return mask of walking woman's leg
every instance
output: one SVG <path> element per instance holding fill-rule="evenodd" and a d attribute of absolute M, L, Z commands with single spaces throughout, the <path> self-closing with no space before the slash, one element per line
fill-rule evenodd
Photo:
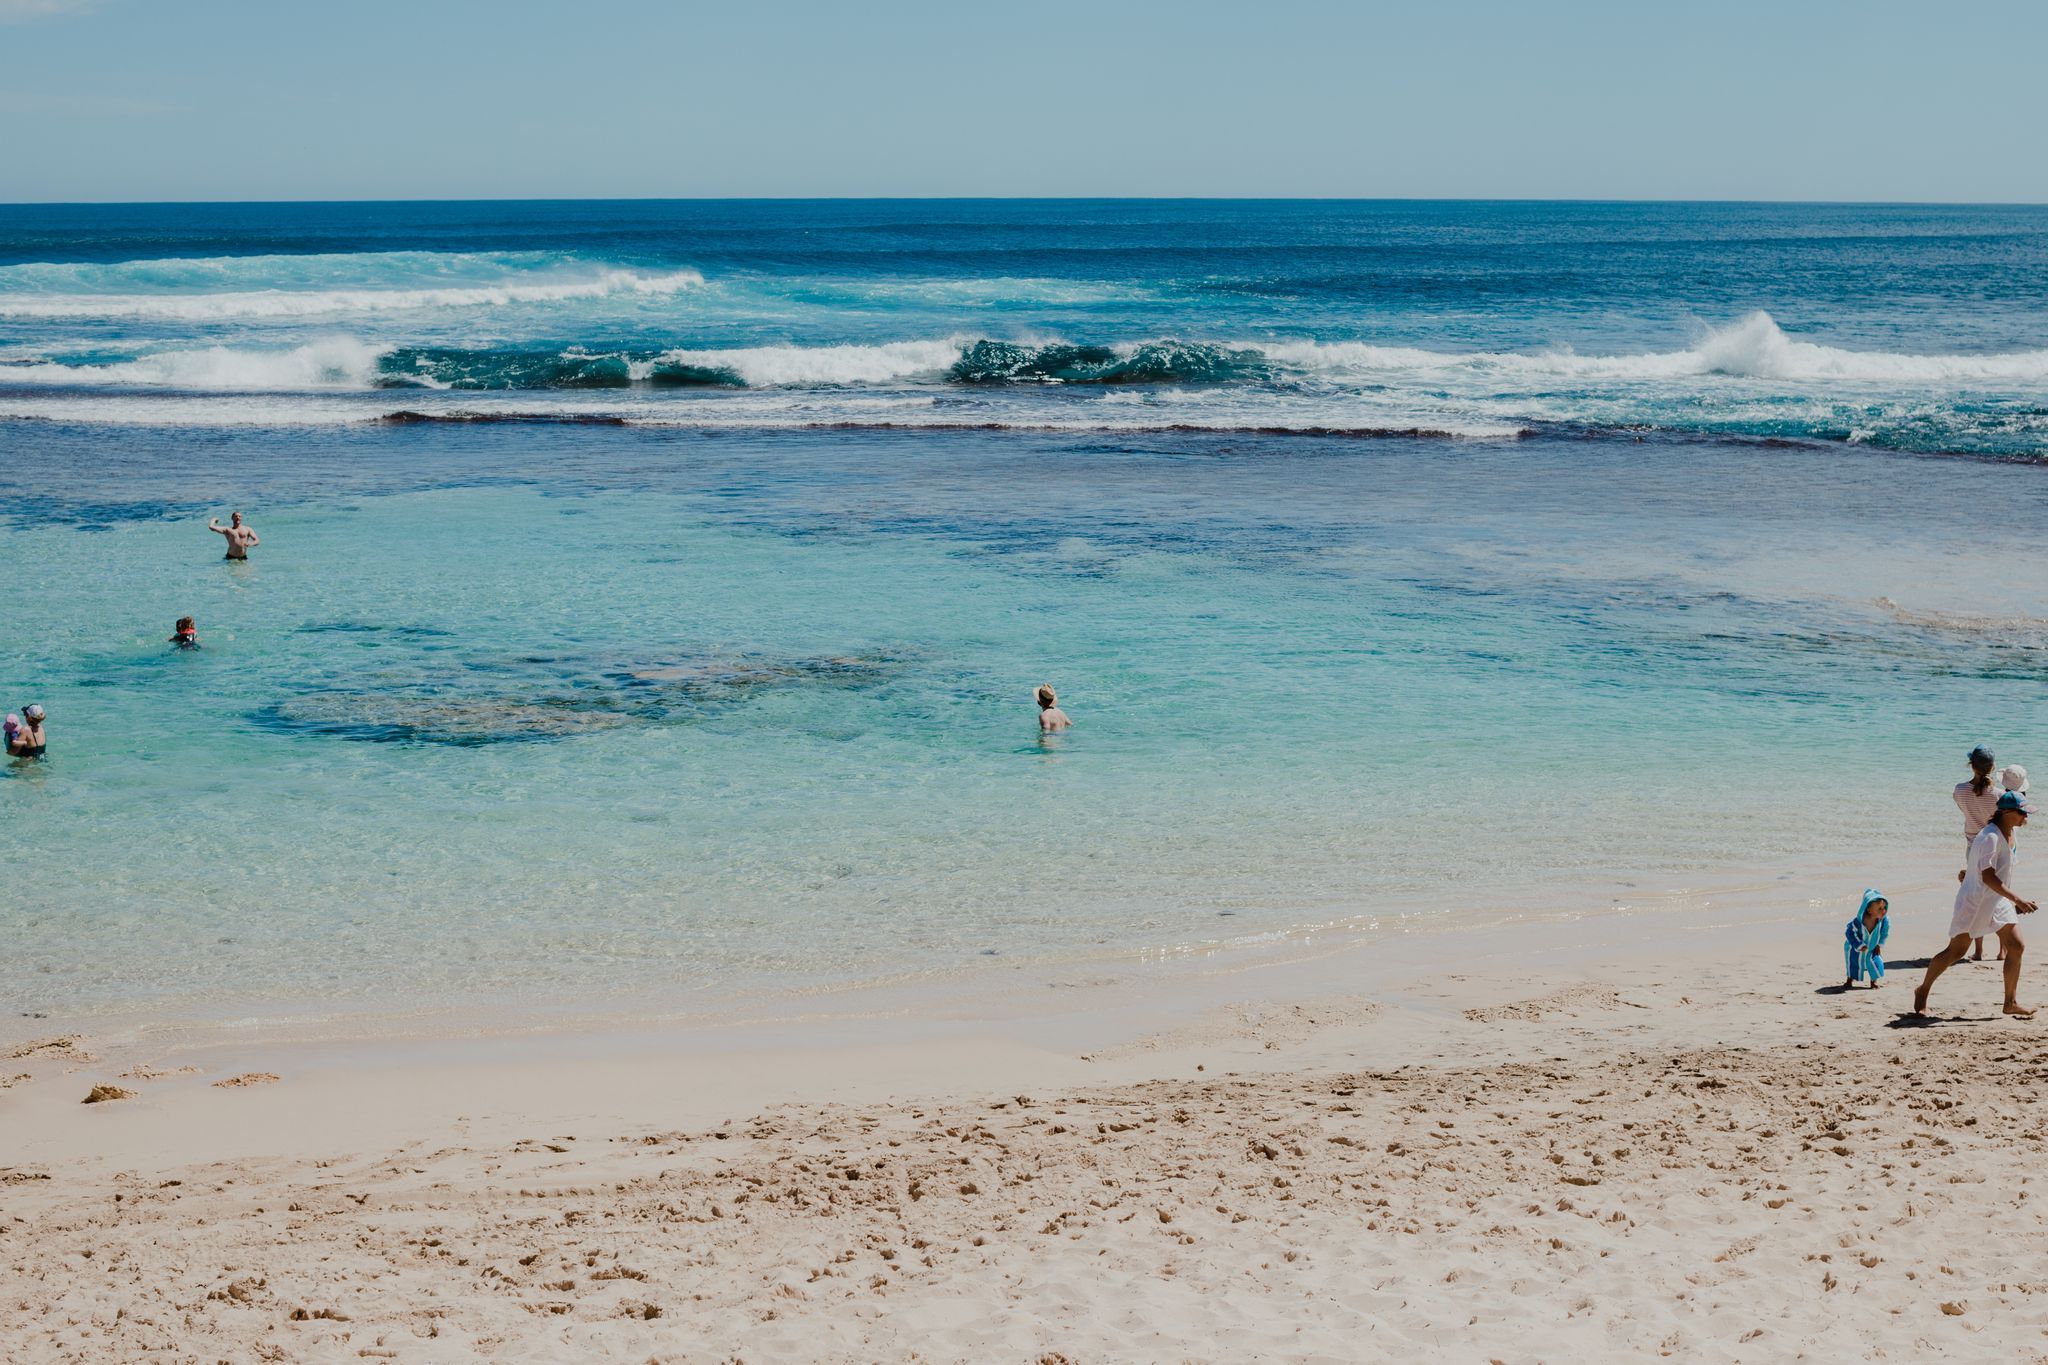
<path fill-rule="evenodd" d="M 1931 989 L 1936 980 L 1951 966 L 1962 960 L 1970 948 L 1971 936 L 1966 934 L 1953 937 L 1947 946 L 1930 961 L 1922 982 L 1915 992 L 1913 1010 L 1917 1014 L 1924 1014 Z"/>
<path fill-rule="evenodd" d="M 2017 995 L 2024 949 L 2024 942 L 2016 925 L 2000 926 L 1998 933 L 2003 963 L 2004 991 L 2003 1013 L 2023 1018 L 2031 1017 L 2035 1011 L 2020 1004 Z"/>

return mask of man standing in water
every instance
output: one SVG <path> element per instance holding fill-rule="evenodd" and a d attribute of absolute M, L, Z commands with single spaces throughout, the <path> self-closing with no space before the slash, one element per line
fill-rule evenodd
<path fill-rule="evenodd" d="M 243 523 L 242 514 L 235 510 L 231 515 L 231 524 L 224 527 L 219 524 L 217 517 L 209 519 L 209 529 L 224 536 L 226 540 L 226 558 L 232 560 L 246 560 L 248 549 L 261 543 L 254 530 Z"/>
<path fill-rule="evenodd" d="M 2014 836 L 2035 810 L 2023 794 L 2009 791 L 1999 797 L 1993 815 L 1970 845 L 1969 864 L 1955 902 L 1948 945 L 1931 960 L 1914 998 L 1914 1014 L 1924 1016 L 1933 983 L 1950 967 L 1963 960 L 1973 938 L 1995 932 L 1999 939 L 2004 970 L 2004 1013 L 2026 1019 L 2036 1012 L 2018 1003 L 2017 992 L 2024 946 L 2017 929 L 2017 916 L 2034 913 L 2036 903 L 2020 898 L 2010 888 L 2014 858 Z"/>

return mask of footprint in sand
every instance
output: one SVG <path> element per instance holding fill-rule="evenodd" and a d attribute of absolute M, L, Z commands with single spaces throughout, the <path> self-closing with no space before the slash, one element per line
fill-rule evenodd
<path fill-rule="evenodd" d="M 1541 997 L 1493 1006 L 1468 1009 L 1464 1013 L 1468 1020 L 1483 1023 L 1536 1021 L 1550 1013 L 1571 1013 L 1583 1010 L 1609 1010 L 1628 1004 L 1615 989 L 1591 985 L 1579 985 L 1562 989 Z"/>

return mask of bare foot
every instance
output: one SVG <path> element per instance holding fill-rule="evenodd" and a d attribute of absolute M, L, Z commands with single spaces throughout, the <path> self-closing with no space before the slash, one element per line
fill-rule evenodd
<path fill-rule="evenodd" d="M 2036 1012 L 2035 1008 L 2022 1006 L 2016 1002 L 2007 1002 L 2003 1007 L 2003 1012 L 2007 1015 L 2022 1018 L 2032 1018 Z"/>
<path fill-rule="evenodd" d="M 1913 1013 L 1917 1015 L 1925 1015 L 1930 987 L 1924 984 L 1914 990 Z"/>

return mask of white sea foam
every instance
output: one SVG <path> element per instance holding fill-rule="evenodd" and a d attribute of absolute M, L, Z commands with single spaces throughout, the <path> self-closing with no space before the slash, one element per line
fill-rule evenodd
<path fill-rule="evenodd" d="M 339 336 L 288 349 L 214 347 L 156 352 L 130 360 L 99 364 L 0 364 L 0 383 L 64 386 L 132 385 L 222 390 L 274 390 L 298 388 L 373 387 L 378 377 L 378 360 L 394 348 Z M 962 341 L 954 339 L 819 347 L 778 346 L 703 350 L 676 350 L 630 366 L 634 377 L 645 380 L 660 363 L 731 372 L 751 388 L 842 387 L 881 384 L 922 376 L 938 376 L 960 358 Z"/>
<path fill-rule="evenodd" d="M 501 416 L 600 417 L 692 427 L 791 427 L 836 423 L 1115 431 L 1170 427 L 1296 430 L 1421 430 L 1479 437 L 1510 436 L 1532 424 L 1651 425 L 1702 431 L 1752 431 L 1925 447 L 2039 449 L 2044 429 L 2032 393 L 2048 380 L 2048 352 L 1944 356 L 1846 350 L 1788 338 L 1767 315 L 1754 314 L 1682 351 L 1584 357 L 1567 351 L 1460 353 L 1357 343 L 1244 343 L 1268 362 L 1218 383 L 1110 389 L 1091 395 L 1066 385 L 944 383 L 974 338 L 960 336 L 870 344 L 677 349 L 630 363 L 635 379 L 660 381 L 662 366 L 728 373 L 746 388 L 433 392 L 489 372 L 490 353 L 478 350 L 475 365 L 422 354 L 412 389 L 388 391 L 391 346 L 341 334 L 290 346 L 165 348 L 118 361 L 45 353 L 28 363 L 0 363 L 1 415 L 164 425 L 365 421 L 400 407 L 446 417 L 473 410 Z M 129 390 L 129 395 L 31 395 L 31 388 Z M 1993 400 L 1959 409 L 1949 394 L 1967 388 Z M 303 403 L 257 397 L 296 394 Z"/>
<path fill-rule="evenodd" d="M 940 375 L 961 358 L 962 338 L 942 340 L 893 342 L 876 345 L 841 345 L 812 347 L 776 346 L 714 350 L 675 350 L 662 354 L 660 363 L 728 371 L 750 387 L 837 386 L 883 383 L 915 377 Z"/>
<path fill-rule="evenodd" d="M 0 365 L 0 384 L 52 386 L 108 386 L 135 385 L 221 391 L 283 391 L 326 388 L 365 388 L 373 385 L 379 360 L 390 348 L 336 336 L 288 349 L 231 348 L 222 346 L 152 353 L 128 361 L 81 365 L 57 364 Z"/>
<path fill-rule="evenodd" d="M 0 391 L 0 420 L 33 420 L 71 424 L 128 427 L 203 428 L 288 428 L 347 425 L 367 421 L 375 414 L 358 400 L 348 401 L 298 394 L 208 396 L 204 397 L 130 394 L 105 396 L 8 395 Z"/>
<path fill-rule="evenodd" d="M 1769 314 L 1759 311 L 1709 334 L 1690 350 L 1607 356 L 1581 355 L 1567 349 L 1536 352 L 1446 352 L 1356 343 L 1268 343 L 1256 347 L 1272 361 L 1295 369 L 1341 376 L 1410 372 L 1465 372 L 1507 382 L 1564 378 L 1592 381 L 1667 380 L 1717 375 L 1766 381 L 1797 383 L 1856 382 L 1916 384 L 1943 387 L 1983 384 L 2048 382 L 2048 350 L 1983 354 L 1914 354 L 1843 349 L 1802 341 L 1786 334 Z"/>
<path fill-rule="evenodd" d="M 164 321 L 224 321 L 238 319 L 287 319 L 339 314 L 458 308 L 480 308 L 625 295 L 668 295 L 703 284 L 702 275 L 690 269 L 656 274 L 611 268 L 594 274 L 512 279 L 449 286 L 329 289 L 268 289 L 202 293 L 128 294 L 0 293 L 0 317 L 57 320 L 112 318 Z"/>
<path fill-rule="evenodd" d="M 112 394 L 0 393 L 0 420 L 29 418 L 70 423 L 167 427 L 301 427 L 374 422 L 401 410 L 439 420 L 620 420 L 637 425 L 708 429 L 796 429 L 825 426 L 882 427 L 939 431 L 991 428 L 1082 433 L 1175 430 L 1421 431 L 1473 439 L 1510 439 L 1523 433 L 1522 424 L 1434 408 L 1300 400 L 1278 395 L 1248 395 L 1244 402 L 1211 401 L 1194 406 L 1026 400 L 1023 404 L 961 404 L 926 395 L 771 389 L 682 398 L 612 392 L 380 393 L 345 392 L 207 394 L 141 391 Z"/>

